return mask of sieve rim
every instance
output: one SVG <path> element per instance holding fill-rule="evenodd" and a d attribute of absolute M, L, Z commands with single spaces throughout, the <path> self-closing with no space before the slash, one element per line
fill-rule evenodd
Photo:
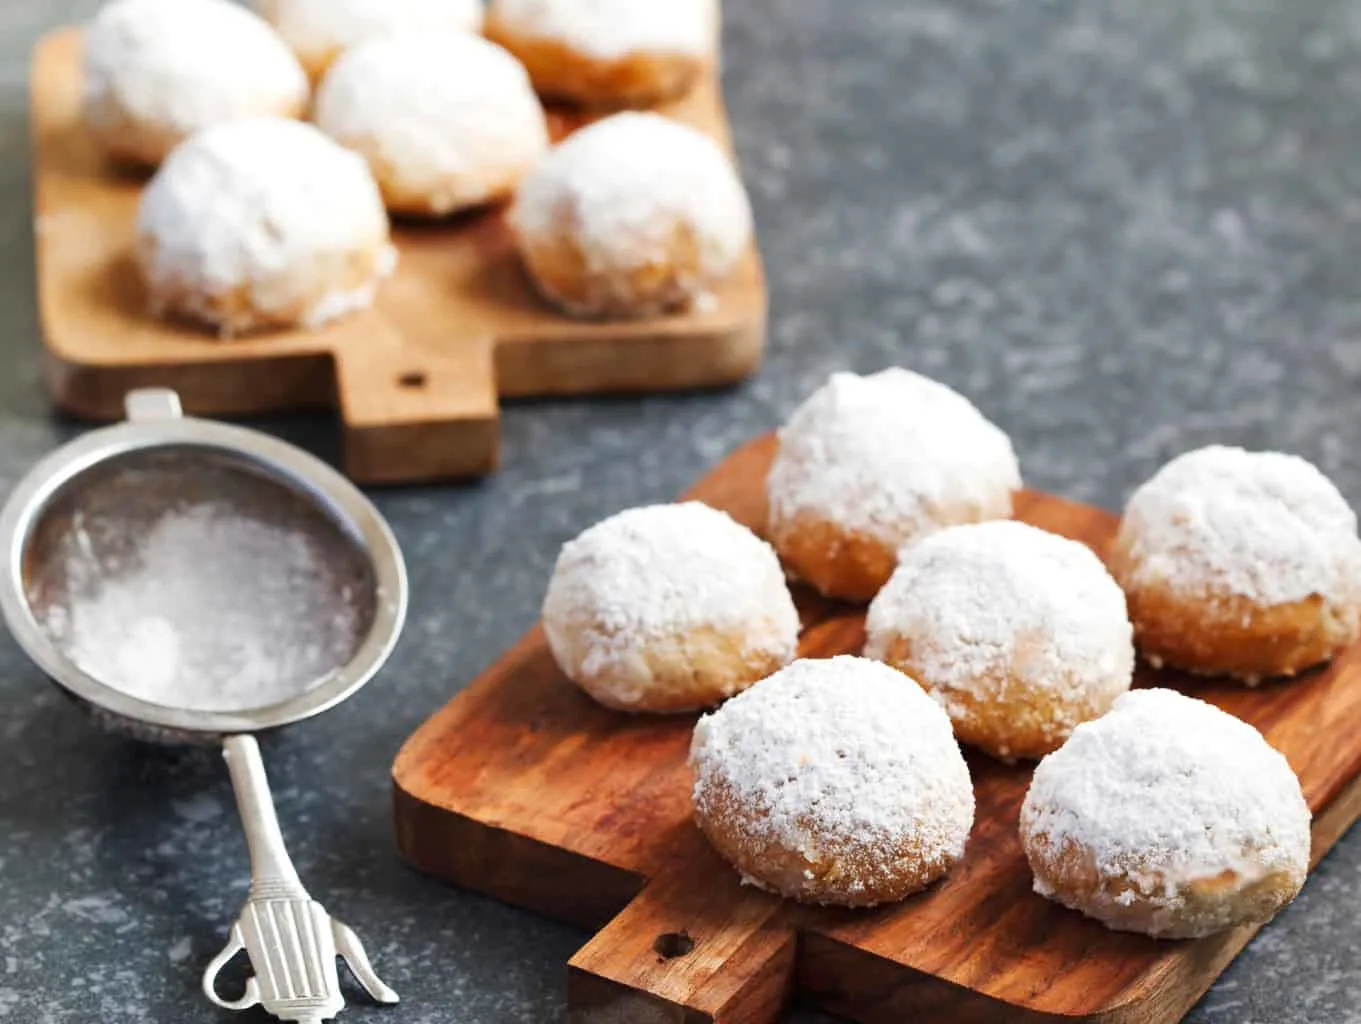
<path fill-rule="evenodd" d="M 0 511 L 0 541 L 3 545 L 3 577 L 0 581 L 0 613 L 19 646 L 52 680 L 71 695 L 128 724 L 131 732 L 148 725 L 197 738 L 268 730 L 310 718 L 342 702 L 367 683 L 387 661 L 404 626 L 409 590 L 405 564 L 395 536 L 377 508 L 356 486 L 325 462 L 293 445 L 254 430 L 204 419 L 178 417 L 130 421 L 94 430 L 46 455 L 20 479 Z M 261 707 L 229 710 L 200 710 L 172 707 L 141 700 L 81 670 L 51 639 L 34 614 L 24 581 L 24 559 L 37 525 L 55 497 L 69 484 L 97 467 L 134 453 L 186 447 L 214 450 L 248 462 L 269 477 L 322 508 L 323 513 L 354 535 L 373 569 L 376 592 L 374 614 L 367 633 L 349 661 L 297 695 Z"/>

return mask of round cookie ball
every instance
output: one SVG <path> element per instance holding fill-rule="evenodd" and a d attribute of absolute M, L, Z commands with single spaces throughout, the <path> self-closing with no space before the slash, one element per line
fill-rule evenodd
<path fill-rule="evenodd" d="M 1078 724 L 1104 714 L 1131 683 L 1134 661 L 1132 633 L 1122 592 L 1098 558 L 1085 545 L 1015 521 L 996 521 L 945 528 L 905 548 L 893 576 L 868 607 L 866 656 L 886 662 L 916 680 L 944 707 L 960 740 L 1003 758 L 1037 758 L 1058 748 Z"/>
<path fill-rule="evenodd" d="M 189 319 L 214 328 L 223 336 L 274 327 L 316 327 L 347 312 L 370 305 L 380 279 L 392 270 L 396 258 L 379 192 L 365 162 L 306 123 L 267 118 L 236 121 L 205 130 L 176 149 L 143 191 L 138 216 L 136 254 L 154 314 Z"/>
<path fill-rule="evenodd" d="M 326 76 L 317 95 L 313 119 L 322 130 L 367 159 L 390 212 L 418 216 L 441 216 L 511 196 L 526 171 L 548 150 L 549 140 L 545 115 L 521 65 L 500 47 L 470 34 L 432 33 L 400 35 L 363 44 L 341 55 Z"/>
<path fill-rule="evenodd" d="M 752 242 L 752 217 L 747 195 L 732 163 L 711 139 L 694 129 L 656 114 L 628 112 L 611 116 L 582 129 L 554 148 L 522 181 L 510 218 L 524 266 L 541 294 L 567 312 L 581 317 L 641 317 L 698 304 L 731 273 Z"/>
<path fill-rule="evenodd" d="M 116 162 L 155 166 L 179 143 L 202 129 L 228 121 L 255 116 L 302 117 L 309 99 L 306 76 L 288 48 L 260 17 L 228 0 L 115 0 L 103 7 L 86 28 L 83 51 L 83 113 L 85 124 L 99 146 Z"/>
<path fill-rule="evenodd" d="M 1361 549 L 1355 514 L 1331 482 L 1306 460 L 1290 455 L 1214 446 L 1179 455 L 1134 492 L 1127 504 L 1110 560 L 1113 574 L 1125 590 L 1138 647 L 1154 666 L 1166 664 L 1196 673 L 1232 676 L 1250 685 L 1265 677 L 1288 676 L 1326 661 L 1356 640 L 1361 616 Z"/>
<path fill-rule="evenodd" d="M 890 578 L 901 547 L 945 526 L 1010 517 L 1013 492 L 1021 487 L 1018 463 L 1009 439 L 961 395 L 942 384 L 898 367 L 867 376 L 838 372 L 798 408 L 779 433 L 780 446 L 768 476 L 769 517 L 767 534 L 789 569 L 825 595 L 851 601 L 869 601 Z"/>
<path fill-rule="evenodd" d="M 319 79 L 343 51 L 372 40 L 410 33 L 439 35 L 450 32 L 476 33 L 482 26 L 483 10 L 480 0 L 257 0 L 257 6 L 289 46 L 312 78 Z"/>
<path fill-rule="evenodd" d="M 760 538 L 725 514 L 696 502 L 631 509 L 606 519 L 563 546 L 543 605 L 543 626 L 556 661 L 566 675 L 599 703 L 619 710 L 639 712 L 681 712 L 710 706 L 740 691 L 789 662 L 795 656 L 800 621 L 775 554 Z"/>
<path fill-rule="evenodd" d="M 802 902 L 858 907 L 897 901 L 943 877 L 961 859 L 974 817 L 974 794 L 968 770 L 943 711 L 911 680 L 881 663 L 842 655 L 828 660 L 799 660 L 702 718 L 695 728 L 691 750 L 696 821 L 711 843 L 750 883 Z"/>
<path fill-rule="evenodd" d="M 486 34 L 512 52 L 525 64 L 538 91 L 548 97 L 587 105 L 644 106 L 687 92 L 705 66 L 715 59 L 719 17 L 715 0 L 667 0 L 653 3 L 636 0 L 492 0 L 486 23 Z"/>
<path fill-rule="evenodd" d="M 1265 922 L 1294 898 L 1305 880 L 1311 847 L 1310 812 L 1291 766 L 1254 728 L 1213 706 L 1169 690 L 1135 690 L 1121 697 L 1108 715 L 1077 727 L 1066 744 L 1038 764 L 1020 815 L 1021 842 L 1033 872 L 1035 891 L 1120 931 L 1135 931 L 1162 938 L 1194 938 L 1249 922 Z"/>

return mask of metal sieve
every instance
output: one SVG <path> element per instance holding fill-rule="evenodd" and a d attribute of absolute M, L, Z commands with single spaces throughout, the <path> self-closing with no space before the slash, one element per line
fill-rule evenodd
<path fill-rule="evenodd" d="M 4 567 L 0 609 L 16 641 L 53 681 L 104 724 L 142 738 L 169 743 L 222 743 L 247 841 L 253 873 L 249 896 L 225 949 L 206 967 L 202 990 L 215 1005 L 236 1011 L 259 1005 L 282 1020 L 310 1024 L 332 1018 L 343 1008 L 336 958 L 342 956 L 363 988 L 378 1002 L 395 1003 L 398 996 L 377 977 L 357 936 L 309 897 L 286 852 L 254 733 L 300 721 L 336 705 L 364 685 L 388 658 L 404 621 L 408 593 L 404 563 L 395 539 L 374 506 L 337 471 L 291 445 L 251 430 L 182 416 L 175 392 L 148 388 L 126 396 L 127 422 L 89 433 L 47 456 L 20 481 L 0 514 Z M 215 989 L 219 972 L 242 949 L 254 970 L 240 999 L 224 999 Z M 114 600 L 113 610 L 151 628 L 144 643 L 110 654 L 128 632 L 98 619 Z M 175 578 L 134 588 L 117 581 L 143 576 L 153 562 Z M 239 631 L 269 632 L 265 640 L 208 628 L 217 618 Z M 261 678 L 249 688 L 234 687 L 233 675 L 250 671 Z M 154 691 L 134 685 L 154 669 L 163 677 Z M 169 536 L 181 521 L 190 525 L 152 551 L 153 538 Z M 264 630 L 270 624 L 290 624 L 291 632 Z"/>

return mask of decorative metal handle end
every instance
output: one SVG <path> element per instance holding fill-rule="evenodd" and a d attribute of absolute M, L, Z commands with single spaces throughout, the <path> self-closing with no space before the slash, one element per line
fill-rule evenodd
<path fill-rule="evenodd" d="M 357 935 L 346 925 L 332 918 L 331 924 L 337 952 L 344 960 L 358 982 L 375 1001 L 384 1004 L 397 1004 L 400 996 L 377 976 Z"/>
<path fill-rule="evenodd" d="M 312 900 L 300 881 L 284 847 L 257 744 L 251 736 L 231 736 L 225 742 L 225 751 L 251 855 L 252 877 L 251 891 L 226 948 L 209 966 L 204 979 L 204 991 L 215 1004 L 226 1009 L 244 1009 L 257 1004 L 281 1020 L 303 1024 L 315 1024 L 335 1017 L 346 1004 L 340 988 L 337 957 L 343 957 L 361 986 L 379 1003 L 397 1003 L 397 994 L 377 977 L 357 936 L 348 927 L 330 917 L 322 905 Z M 244 948 L 255 976 L 248 981 L 245 997 L 234 1002 L 223 1001 L 214 990 L 217 976 L 228 961 Z"/>
<path fill-rule="evenodd" d="M 234 956 L 246 947 L 239 925 L 233 925 L 227 945 L 209 964 L 205 970 L 202 980 L 202 988 L 208 999 L 218 1007 L 230 1010 L 246 1010 L 259 1004 L 259 991 L 256 979 L 252 977 L 246 980 L 244 995 L 235 1000 L 225 1000 L 216 992 L 216 982 L 223 969 Z"/>
<path fill-rule="evenodd" d="M 345 1005 L 340 987 L 337 957 L 343 958 L 358 982 L 377 1003 L 395 1004 L 400 997 L 377 976 L 357 935 L 347 926 L 331 918 L 322 906 L 304 895 L 250 897 L 225 949 L 211 962 L 204 975 L 203 987 L 210 1000 L 223 1009 L 242 1010 L 258 1005 L 283 1020 L 308 1024 L 334 1018 Z M 216 979 L 225 965 L 243 948 L 248 954 L 255 976 L 247 980 L 244 997 L 234 1001 L 224 1000 L 216 991 Z"/>

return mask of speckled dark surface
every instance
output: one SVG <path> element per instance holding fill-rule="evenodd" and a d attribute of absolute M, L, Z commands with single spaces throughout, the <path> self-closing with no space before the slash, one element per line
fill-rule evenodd
<path fill-rule="evenodd" d="M 772 283 L 770 358 L 759 377 L 738 391 L 685 397 L 516 405 L 504 416 L 505 471 L 482 485 L 379 494 L 410 559 L 414 584 L 410 627 L 389 669 L 348 705 L 265 743 L 281 817 L 305 881 L 365 938 L 376 965 L 405 998 L 392 1012 L 355 1003 L 342 1019 L 412 1024 L 557 1020 L 565 968 L 582 934 L 416 876 L 397 859 L 389 823 L 388 766 L 403 738 L 531 623 L 556 546 L 585 525 L 624 506 L 670 497 L 742 439 L 772 426 L 831 370 L 905 363 L 960 387 L 1014 435 L 1030 483 L 1111 506 L 1170 454 L 1210 439 L 1293 450 L 1319 462 L 1356 504 L 1361 488 L 1361 6 L 1345 0 L 868 0 L 731 1 L 727 39 L 727 89 Z M 28 1024 L 213 1021 L 197 980 L 244 895 L 247 865 L 224 772 L 215 753 L 151 749 L 94 732 L 3 637 L 0 650 L 0 1021 Z M 1192 1014 L 1191 1021 L 1272 1024 L 1361 1021 L 1361 836 L 1349 836 L 1325 861 L 1296 904 L 1262 933 Z M 0 13 L 0 489 L 76 428 L 52 420 L 37 376 L 24 105 L 26 50 L 42 29 L 88 13 L 92 0 L 11 2 Z M 271 424 L 286 436 L 328 453 L 327 422 Z"/>

